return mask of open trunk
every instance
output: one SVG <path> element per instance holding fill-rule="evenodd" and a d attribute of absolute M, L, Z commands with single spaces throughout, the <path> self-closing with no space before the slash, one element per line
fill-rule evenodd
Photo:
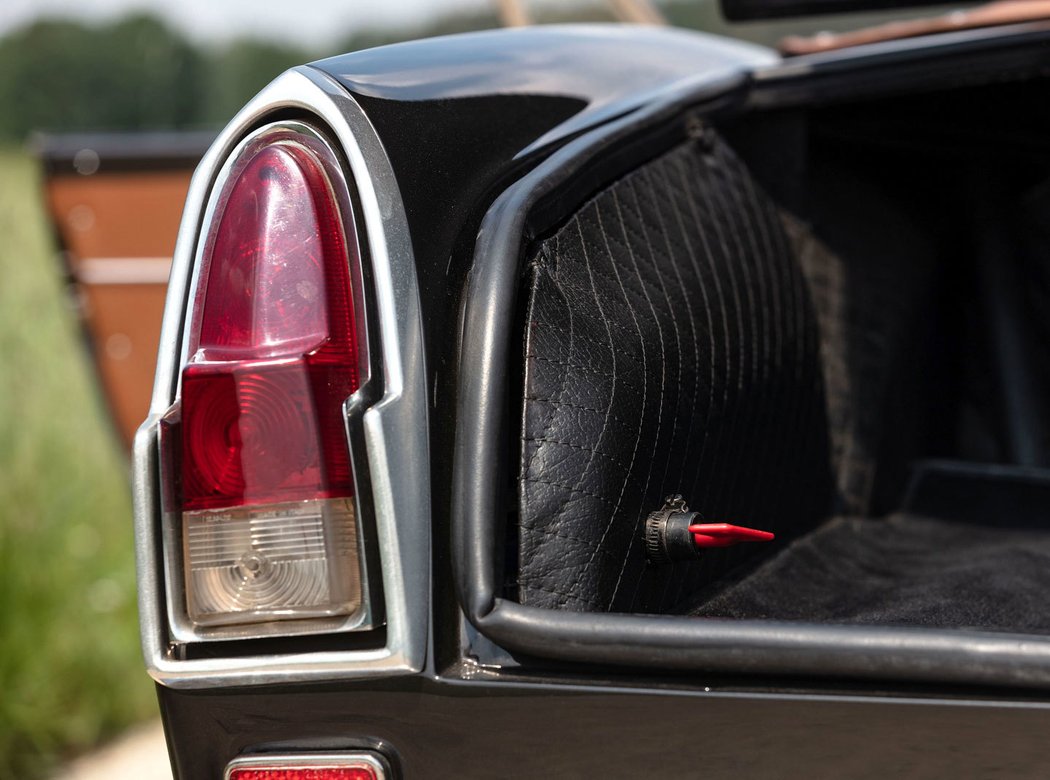
<path fill-rule="evenodd" d="M 549 639 L 516 640 L 554 612 L 754 621 L 845 627 L 873 626 L 1035 634 L 1050 633 L 1045 594 L 1050 584 L 1050 132 L 1045 78 L 985 79 L 919 93 L 810 100 L 753 100 L 754 110 L 720 110 L 686 121 L 688 135 L 590 194 L 570 218 L 555 222 L 527 248 L 517 336 L 510 340 L 511 446 L 503 452 L 517 476 L 506 500 L 494 609 L 478 608 L 477 625 L 515 649 L 577 658 L 587 653 L 555 646 L 619 644 L 608 660 L 638 662 L 646 642 L 703 648 L 664 619 L 650 625 L 552 620 Z M 676 493 L 703 522 L 736 524 L 774 532 L 776 541 L 702 550 L 692 559 L 658 563 L 646 550 L 645 521 Z M 720 621 L 710 649 L 734 647 L 733 628 Z M 734 668 L 699 652 L 686 665 Z M 739 635 L 744 650 L 760 634 Z"/>
<path fill-rule="evenodd" d="M 785 212 L 784 220 L 816 314 L 834 483 L 833 515 L 760 563 L 739 569 L 674 608 L 694 615 L 1047 633 L 1050 621 L 1044 595 L 1050 582 L 1050 479 L 1047 432 L 1050 318 L 1050 150 L 1044 80 L 1018 84 L 977 86 L 934 94 L 842 104 L 768 118 L 778 131 L 740 121 L 738 150 Z M 799 146 L 771 158 L 769 132 L 800 139 Z"/>

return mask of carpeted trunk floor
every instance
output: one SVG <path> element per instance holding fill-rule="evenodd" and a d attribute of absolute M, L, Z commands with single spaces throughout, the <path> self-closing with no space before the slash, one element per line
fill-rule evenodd
<path fill-rule="evenodd" d="M 980 527 L 906 514 L 896 514 L 882 519 L 835 518 L 795 543 L 740 580 L 694 604 L 689 613 L 696 616 L 788 620 L 827 623 L 963 628 L 1050 634 L 1050 532 Z"/>

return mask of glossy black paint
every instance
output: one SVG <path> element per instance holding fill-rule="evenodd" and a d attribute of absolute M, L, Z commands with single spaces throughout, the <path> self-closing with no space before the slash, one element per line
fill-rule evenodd
<path fill-rule="evenodd" d="M 821 14 L 829 14 L 919 6 L 925 6 L 941 4 L 943 0 L 721 0 L 721 7 L 727 19 L 737 21 Z"/>
<path fill-rule="evenodd" d="M 761 47 L 693 32 L 618 25 L 569 25 L 492 31 L 423 40 L 357 52 L 312 64 L 336 79 L 362 106 L 386 147 L 402 194 L 413 239 L 426 329 L 428 368 L 433 378 L 446 366 L 448 313 L 454 310 L 481 216 L 499 192 L 568 140 L 586 130 L 641 108 L 658 96 L 692 81 L 716 80 L 777 62 L 777 55 Z"/>
<path fill-rule="evenodd" d="M 162 711 L 169 734 L 177 735 L 175 766 L 179 778 L 219 778 L 228 760 L 245 753 L 372 748 L 384 753 L 406 778 L 495 778 L 740 777 L 747 778 L 1032 777 L 1045 776 L 1050 767 L 1044 739 L 1050 724 L 1048 704 L 991 699 L 961 703 L 939 698 L 831 696 L 729 691 L 699 687 L 671 689 L 658 683 L 632 689 L 619 684 L 563 686 L 554 681 L 496 682 L 478 668 L 476 680 L 416 678 L 384 682 L 281 690 L 180 693 L 161 691 Z"/>
<path fill-rule="evenodd" d="M 319 61 L 312 65 L 334 76 L 353 96 L 400 103 L 441 101 L 498 96 L 570 98 L 580 102 L 571 119 L 551 126 L 548 133 L 524 133 L 518 137 L 490 139 L 493 144 L 515 155 L 523 155 L 638 107 L 685 80 L 772 64 L 779 60 L 772 51 L 750 44 L 685 30 L 621 25 L 555 25 L 447 36 L 376 48 Z M 447 141 L 439 117 L 429 127 L 395 128 L 394 135 L 420 143 Z M 491 115 L 474 114 L 479 125 L 487 125 Z M 369 110 L 370 118 L 382 122 L 382 111 Z M 515 112 L 521 115 L 537 108 L 525 104 Z M 385 142 L 398 140 L 379 130 Z"/>

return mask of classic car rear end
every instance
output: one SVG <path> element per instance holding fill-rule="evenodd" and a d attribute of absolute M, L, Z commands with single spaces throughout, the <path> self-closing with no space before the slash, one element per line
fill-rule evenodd
<path fill-rule="evenodd" d="M 782 61 L 764 49 L 706 36 L 645 28 L 555 27 L 450 37 L 351 54 L 290 71 L 267 88 L 221 133 L 194 176 L 174 260 L 152 408 L 135 441 L 136 522 L 144 645 L 179 778 L 681 775 L 841 776 L 1033 774 L 1043 769 L 1050 667 L 1046 453 L 1045 260 L 1050 154 L 1043 98 L 1050 25 L 1037 22 Z"/>

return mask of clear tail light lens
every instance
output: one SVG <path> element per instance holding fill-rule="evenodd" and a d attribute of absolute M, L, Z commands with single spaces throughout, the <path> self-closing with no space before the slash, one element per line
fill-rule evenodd
<path fill-rule="evenodd" d="M 323 617 L 353 613 L 361 603 L 353 503 L 349 499 L 318 500 L 258 507 L 185 513 L 183 518 L 189 618 L 199 626 L 294 617 Z"/>
<path fill-rule="evenodd" d="M 256 135 L 239 150 L 217 197 L 201 261 L 188 341 L 188 358 L 182 372 L 177 440 L 178 494 L 186 609 L 193 625 L 208 626 L 354 614 L 363 605 L 353 475 L 348 449 L 345 404 L 367 376 L 367 354 L 360 309 L 360 264 L 347 187 L 334 154 L 319 137 L 276 126 Z"/>

